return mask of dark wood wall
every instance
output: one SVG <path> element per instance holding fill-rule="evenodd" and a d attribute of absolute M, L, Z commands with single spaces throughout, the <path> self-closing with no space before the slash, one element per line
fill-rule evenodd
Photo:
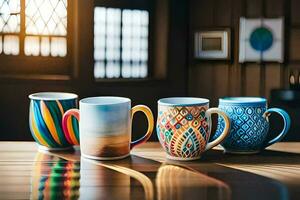
<path fill-rule="evenodd" d="M 300 68 L 300 14 L 299 10 L 300 6 L 300 0 L 190 0 L 189 3 L 189 67 L 189 95 L 194 96 L 207 97 L 211 99 L 212 105 L 216 106 L 219 97 L 226 96 L 261 96 L 269 98 L 271 89 L 276 88 L 287 88 L 289 84 L 288 81 L 290 71 Z M 270 64 L 242 64 L 238 63 L 239 49 L 239 18 L 242 16 L 252 18 L 267 17 L 265 18 L 279 17 L 283 16 L 285 20 L 284 43 L 285 41 L 285 62 L 281 64 L 274 63 Z M 193 37 L 194 31 L 209 28 L 216 28 L 218 27 L 230 27 L 232 35 L 232 41 L 231 45 L 232 49 L 232 57 L 231 61 L 201 61 L 193 59 Z"/>

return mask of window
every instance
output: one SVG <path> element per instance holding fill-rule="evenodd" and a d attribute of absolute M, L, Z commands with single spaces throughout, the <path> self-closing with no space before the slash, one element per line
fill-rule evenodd
<path fill-rule="evenodd" d="M 67 52 L 67 38 L 66 40 L 67 32 L 67 0 L 25 0 L 25 30 L 24 51 L 25 55 L 42 56 L 51 56 L 55 57 L 58 56 L 62 57 L 66 56 Z"/>
<path fill-rule="evenodd" d="M 98 6 L 94 10 L 94 78 L 144 78 L 148 76 L 148 58 L 149 52 L 148 48 L 149 36 L 149 11 L 140 9 L 113 8 Z"/>
<path fill-rule="evenodd" d="M 0 0 L 0 53 L 7 55 L 19 55 L 21 50 L 26 56 L 50 56 L 54 57 L 58 56 L 63 57 L 67 55 L 67 42 L 66 38 L 67 34 L 67 0 L 53 0 L 49 1 L 45 0 L 25 0 L 25 3 L 22 3 L 22 0 Z M 25 20 L 22 20 L 23 12 Z M 24 29 L 24 32 L 20 31 Z"/>
<path fill-rule="evenodd" d="M 49 77 L 53 75 L 50 79 L 57 77 L 64 80 L 69 79 L 72 71 L 72 65 L 73 61 L 72 48 L 73 41 L 72 36 L 73 28 L 72 21 L 73 1 L 69 0 L 0 0 L 0 77 L 28 79 L 35 78 L 40 79 L 44 75 L 43 77 Z"/>
<path fill-rule="evenodd" d="M 13 55 L 18 55 L 19 53 L 19 44 L 20 22 L 20 1 L 18 0 L 1 0 L 0 3 L 0 54 Z"/>

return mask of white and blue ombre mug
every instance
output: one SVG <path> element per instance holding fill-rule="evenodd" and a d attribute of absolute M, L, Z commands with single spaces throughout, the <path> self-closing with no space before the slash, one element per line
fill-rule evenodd
<path fill-rule="evenodd" d="M 120 159 L 126 157 L 130 154 L 130 150 L 137 145 L 146 142 L 150 137 L 153 131 L 154 121 L 152 111 L 146 106 L 142 105 L 138 105 L 132 108 L 131 107 L 131 100 L 123 97 L 112 97 L 106 96 L 104 97 L 91 97 L 80 100 L 79 105 L 79 109 L 72 109 L 66 112 L 63 118 L 63 127 L 67 130 L 67 122 L 69 117 L 73 115 L 79 120 L 79 130 L 81 154 L 85 157 L 100 160 L 109 160 Z M 133 114 L 138 111 L 142 111 L 146 116 L 148 121 L 148 129 L 146 134 L 141 138 L 135 141 L 131 142 L 132 122 Z"/>
<path fill-rule="evenodd" d="M 229 117 L 231 121 L 231 127 L 230 132 L 226 139 L 220 144 L 225 148 L 225 152 L 232 153 L 241 153 L 243 154 L 256 153 L 273 144 L 282 140 L 287 133 L 290 127 L 291 121 L 289 115 L 283 110 L 279 108 L 267 108 L 267 101 L 265 98 L 255 97 L 228 97 L 219 99 L 219 109 L 225 112 Z M 268 117 L 272 112 L 277 113 L 282 117 L 283 121 L 283 129 L 278 135 L 274 135 L 272 140 L 268 140 L 268 135 L 274 133 L 269 133 L 269 122 Z M 222 118 L 219 118 L 218 126 L 216 134 L 213 138 L 218 137 L 222 132 L 224 126 L 224 122 Z"/>

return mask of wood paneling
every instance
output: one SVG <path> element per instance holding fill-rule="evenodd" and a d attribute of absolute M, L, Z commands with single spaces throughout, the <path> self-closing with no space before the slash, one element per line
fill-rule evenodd
<path fill-rule="evenodd" d="M 197 67 L 191 68 L 189 76 L 189 92 L 191 96 L 209 97 L 213 96 L 213 82 L 214 70 L 213 65 L 209 64 L 199 64 Z M 200 93 L 198 92 L 201 91 Z"/>
<path fill-rule="evenodd" d="M 298 0 L 291 0 L 291 23 L 294 25 L 300 25 L 300 14 L 299 10 L 300 6 L 300 1 Z"/>
<path fill-rule="evenodd" d="M 190 21 L 191 28 L 205 27 L 210 26 L 213 24 L 214 12 L 214 1 L 212 0 L 207 1 L 191 0 L 190 3 L 190 13 L 192 21 Z"/>
<path fill-rule="evenodd" d="M 233 52 L 232 55 L 232 59 L 233 61 L 231 66 L 229 66 L 230 70 L 229 77 L 230 84 L 229 82 L 230 87 L 228 95 L 233 96 L 239 96 L 241 95 L 242 87 L 241 80 L 242 82 L 242 70 L 241 65 L 235 60 L 238 58 L 239 54 L 239 29 L 234 27 L 239 25 L 239 18 L 244 15 L 242 14 L 245 12 L 243 4 L 243 1 L 239 0 L 232 0 L 232 4 L 231 15 L 232 16 L 231 23 L 231 28 L 232 36 L 231 38 L 232 42 L 232 47 L 231 51 Z"/>
<path fill-rule="evenodd" d="M 214 65 L 212 64 L 207 63 L 205 64 L 198 64 L 198 66 L 193 68 L 191 68 L 189 76 L 194 78 L 189 78 L 189 94 L 192 96 L 197 96 L 205 98 L 209 98 L 211 106 L 216 106 L 218 102 L 218 98 L 224 96 L 228 96 L 229 86 L 229 65 L 225 64 Z M 194 76 L 196 73 L 198 76 Z"/>
<path fill-rule="evenodd" d="M 290 37 L 290 45 L 289 58 L 292 60 L 300 60 L 300 29 L 293 29 L 295 30 L 291 30 Z"/>
<path fill-rule="evenodd" d="M 266 17 L 280 17 L 284 15 L 284 0 L 266 0 L 265 2 L 266 8 L 265 13 Z"/>
<path fill-rule="evenodd" d="M 189 65 L 190 71 L 189 76 L 190 80 L 197 80 L 196 77 L 201 77 L 201 83 L 189 82 L 189 91 L 191 96 L 198 96 L 210 98 L 214 103 L 220 96 L 263 96 L 269 98 L 271 89 L 288 87 L 288 76 L 290 68 L 297 67 L 299 64 L 290 65 L 290 62 L 300 63 L 300 14 L 299 10 L 300 4 L 300 0 L 225 0 L 227 1 L 217 0 L 208 1 L 202 0 L 190 0 L 190 37 L 192 37 L 195 27 L 212 28 L 227 27 L 231 28 L 232 36 L 231 48 L 232 54 L 232 60 L 228 63 L 221 61 L 198 61 L 193 58 L 193 52 L 190 48 L 190 61 Z M 266 64 L 255 63 L 241 64 L 238 62 L 239 52 L 239 20 L 241 16 L 251 18 L 270 17 L 285 17 L 285 49 L 286 59 L 283 64 L 270 63 Z M 211 81 L 214 80 L 212 84 L 204 87 L 203 84 Z M 190 46 L 193 46 L 193 39 L 190 38 Z M 210 72 L 202 76 L 203 71 Z M 198 85 L 198 87 L 192 89 L 192 85 Z"/>
<path fill-rule="evenodd" d="M 273 89 L 278 88 L 281 86 L 281 81 L 280 66 L 281 68 L 280 64 L 268 64 L 270 65 L 266 65 L 265 82 L 266 83 L 265 87 L 265 91 L 264 91 L 267 97 L 271 96 L 270 95 L 270 91 Z"/>
<path fill-rule="evenodd" d="M 253 18 L 254 18 L 258 17 L 263 16 L 263 11 L 264 13 L 263 6 L 263 0 L 246 0 L 245 8 L 246 14 L 245 12 L 246 17 Z"/>
<path fill-rule="evenodd" d="M 231 2 L 233 1 L 229 0 L 215 0 L 215 4 L 217 5 L 219 5 L 214 7 L 214 15 L 213 17 L 214 21 L 214 25 L 217 26 L 227 26 L 227 27 L 231 25 L 231 8 L 232 10 Z M 216 13 L 224 13 L 221 15 Z M 223 11 L 226 10 L 226 12 Z"/>
<path fill-rule="evenodd" d="M 214 97 L 223 97 L 228 95 L 229 85 L 229 65 L 223 64 L 218 64 L 220 65 L 215 65 L 214 68 L 216 70 L 214 74 L 213 73 L 214 79 L 214 86 L 213 93 Z M 217 103 L 218 99 L 214 99 L 214 103 Z"/>
<path fill-rule="evenodd" d="M 154 76 L 159 79 L 164 79 L 167 75 L 167 50 L 168 46 L 169 20 L 169 5 L 168 0 L 161 0 L 159 4 L 156 4 L 155 21 L 156 21 L 154 31 L 154 54 L 155 59 L 154 60 Z"/>
<path fill-rule="evenodd" d="M 245 83 L 244 81 L 245 87 L 245 95 L 248 96 L 260 96 L 260 86 L 261 82 L 260 77 L 260 66 L 256 64 L 247 64 L 245 67 L 246 72 Z"/>

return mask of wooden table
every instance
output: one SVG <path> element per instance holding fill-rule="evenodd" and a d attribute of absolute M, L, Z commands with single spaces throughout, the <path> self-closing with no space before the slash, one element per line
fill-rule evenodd
<path fill-rule="evenodd" d="M 257 155 L 230 155 L 224 154 L 219 147 L 204 154 L 201 160 L 190 162 L 178 162 L 166 160 L 164 152 L 158 143 L 147 143 L 133 150 L 131 157 L 116 161 L 102 162 L 87 160 L 80 157 L 80 151 L 60 153 L 39 152 L 34 142 L 0 142 L 0 199 L 63 199 L 119 199 L 123 200 L 132 199 L 253 199 L 300 199 L 300 143 L 278 143 Z"/>

